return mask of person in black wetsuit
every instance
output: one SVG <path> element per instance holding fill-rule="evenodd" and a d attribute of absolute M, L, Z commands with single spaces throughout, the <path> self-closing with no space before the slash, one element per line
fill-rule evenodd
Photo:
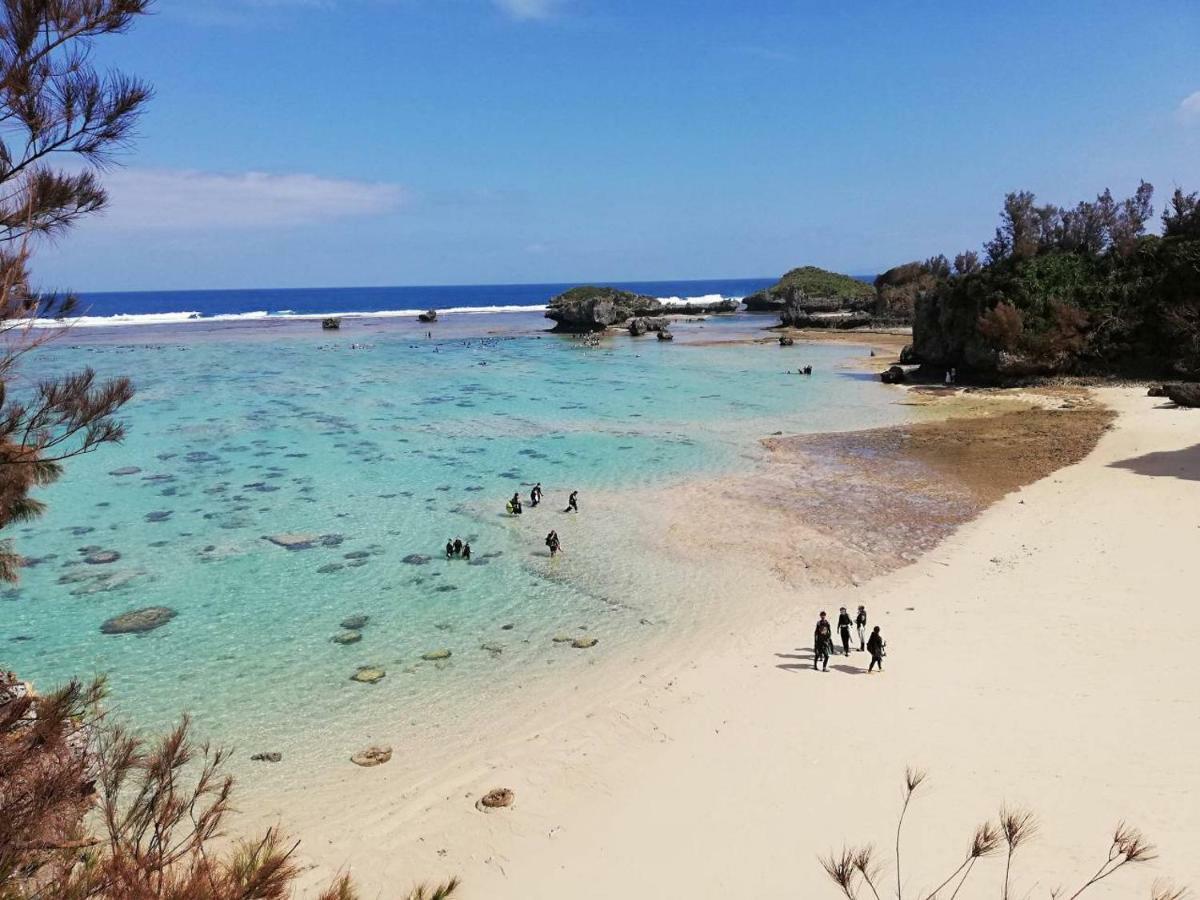
<path fill-rule="evenodd" d="M 461 558 L 469 561 L 471 558 L 471 550 L 469 542 L 464 542 L 462 546 L 461 553 Z"/>
<path fill-rule="evenodd" d="M 572 491 L 569 497 L 567 507 L 563 512 L 579 512 L 577 500 L 578 491 Z"/>
<path fill-rule="evenodd" d="M 841 607 L 838 622 L 838 630 L 843 649 L 843 655 L 848 657 L 850 651 L 851 629 L 852 621 L 845 607 Z"/>
<path fill-rule="evenodd" d="M 814 669 L 818 669 L 818 664 L 822 664 L 823 671 L 827 671 L 828 664 L 832 642 L 832 629 L 824 611 L 821 611 L 814 632 Z"/>
<path fill-rule="evenodd" d="M 865 630 L 867 625 L 867 614 L 864 606 L 859 605 L 855 619 L 855 622 L 860 643 L 859 652 L 864 651 L 866 636 Z"/>
<path fill-rule="evenodd" d="M 462 552 L 463 543 L 460 539 L 456 538 L 453 543 L 453 551 L 455 556 L 460 556 Z"/>
<path fill-rule="evenodd" d="M 872 672 L 877 665 L 882 673 L 882 661 L 884 653 L 885 643 L 880 633 L 880 626 L 875 626 L 868 640 L 866 645 L 871 657 L 868 672 Z"/>
<path fill-rule="evenodd" d="M 536 483 L 530 493 L 530 503 L 531 507 L 535 507 L 540 504 L 542 496 L 542 489 L 540 483 Z"/>
<path fill-rule="evenodd" d="M 523 510 L 519 493 L 515 492 L 510 501 L 511 510 L 513 514 L 518 515 L 522 514 Z"/>
<path fill-rule="evenodd" d="M 454 546 L 451 540 L 449 538 L 446 544 L 445 553 L 447 560 L 453 557 L 455 553 Z"/>
<path fill-rule="evenodd" d="M 550 551 L 551 557 L 554 558 L 561 547 L 559 538 L 556 532 L 552 530 L 546 537 L 545 542 Z"/>

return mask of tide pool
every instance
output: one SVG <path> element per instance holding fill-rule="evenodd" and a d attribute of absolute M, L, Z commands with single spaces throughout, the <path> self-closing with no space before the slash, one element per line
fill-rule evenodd
<path fill-rule="evenodd" d="M 203 735 L 248 748 L 325 747 L 383 714 L 409 721 L 451 718 L 485 693 L 516 687 L 532 668 L 545 666 L 552 636 L 603 621 L 603 643 L 560 660 L 565 666 L 643 639 L 646 618 L 703 619 L 706 597 L 671 580 L 639 577 L 649 566 L 618 516 L 600 528 L 570 530 L 588 517 L 588 493 L 652 489 L 753 464 L 763 435 L 876 427 L 905 419 L 892 391 L 839 365 L 856 347 L 686 343 L 704 326 L 712 336 L 734 325 L 684 325 L 675 344 L 616 336 L 597 347 L 513 325 L 502 316 L 472 316 L 470 323 L 425 337 L 425 327 L 406 321 L 325 335 L 310 329 L 138 332 L 137 340 L 109 334 L 54 343 L 29 364 L 38 375 L 89 364 L 103 375 L 129 374 L 137 383 L 125 443 L 71 461 L 62 480 L 38 494 L 50 511 L 35 523 L 6 531 L 31 564 L 0 601 L 0 664 L 47 688 L 74 675 L 108 673 L 114 703 L 137 724 L 161 729 L 189 710 Z M 111 616 L 155 605 L 178 613 L 167 625 L 144 635 L 105 635 L 99 628 Z M 504 513 L 505 500 L 540 480 L 546 501 L 517 520 Z M 541 541 L 551 527 L 565 533 L 568 562 L 550 563 Z M 344 645 L 332 641 L 348 616 L 368 616 L 360 642 Z M 459 536 L 473 545 L 473 564 L 443 559 L 445 541 Z M 349 680 L 359 666 L 378 666 L 388 675 L 375 686 Z M 287 549 L 265 538 L 285 534 L 313 536 L 307 549 Z M 562 512 L 569 491 L 580 491 L 580 519 Z M 811 378 L 783 374 L 800 363 L 815 367 Z M 450 659 L 422 660 L 423 655 L 446 649 Z"/>

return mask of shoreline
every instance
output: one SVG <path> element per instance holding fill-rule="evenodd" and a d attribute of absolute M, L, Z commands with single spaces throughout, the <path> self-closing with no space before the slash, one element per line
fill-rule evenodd
<path fill-rule="evenodd" d="M 579 786 L 591 786 L 603 799 L 624 795 L 626 789 L 611 781 L 607 768 L 635 768 L 658 747 L 677 743 L 655 717 L 683 713 L 675 696 L 680 679 L 726 665 L 744 668 L 744 651 L 774 633 L 785 619 L 795 631 L 789 591 L 819 591 L 826 606 L 846 605 L 864 592 L 883 594 L 917 569 L 929 569 L 929 559 L 962 533 L 996 517 L 990 510 L 975 518 L 984 503 L 972 508 L 965 504 L 949 531 L 937 534 L 929 545 L 936 548 L 911 566 L 908 559 L 892 560 L 901 570 L 873 580 L 848 572 L 786 572 L 775 565 L 739 583 L 741 591 L 775 592 L 772 597 L 738 605 L 737 614 L 689 634 L 667 637 L 631 657 L 596 662 L 597 680 L 611 679 L 612 683 L 575 685 L 566 693 L 544 695 L 534 714 L 524 714 L 506 737 L 484 736 L 452 765 L 443 760 L 437 772 L 418 773 L 396 762 L 369 772 L 346 771 L 305 785 L 302 797 L 258 794 L 247 827 L 262 827 L 280 820 L 303 841 L 298 855 L 313 868 L 306 883 L 313 886 L 341 866 L 351 866 L 368 892 L 400 878 L 431 878 L 454 874 L 466 877 L 465 896 L 550 896 L 537 860 L 552 852 L 563 825 L 552 824 L 561 816 L 574 816 L 580 827 L 592 817 Z M 515 788 L 518 800 L 511 810 L 484 816 L 472 807 L 475 797 L 495 787 Z M 511 853 L 528 867 L 528 877 L 511 881 L 506 874 Z M 362 846 L 386 848 L 387 863 L 361 857 Z M 1106 416 L 1088 415 L 1096 437 L 1107 422 Z M 610 873 L 609 892 L 576 893 L 572 896 L 609 896 L 617 890 Z M 750 575 L 759 565 L 744 558 L 739 577 Z M 499 730 L 514 724 L 500 710 L 495 721 Z M 573 863 L 595 869 L 597 860 L 573 859 Z M 779 454 L 769 438 L 764 444 L 767 455 Z M 727 649 L 713 651 L 714 637 L 729 645 Z M 830 440 L 829 435 L 796 439 L 802 442 Z M 703 692 L 682 703 L 702 702 Z M 532 806 L 532 823 L 522 812 Z M 256 795 L 243 784 L 242 794 Z"/>

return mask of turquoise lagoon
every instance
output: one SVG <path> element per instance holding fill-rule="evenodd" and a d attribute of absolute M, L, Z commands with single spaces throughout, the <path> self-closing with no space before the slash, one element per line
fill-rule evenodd
<path fill-rule="evenodd" d="M 9 533 L 33 564 L 0 601 L 0 664 L 47 688 L 77 674 L 108 673 L 115 705 L 138 725 L 161 728 L 189 710 L 202 734 L 244 750 L 297 748 L 340 757 L 383 719 L 412 725 L 451 722 L 475 703 L 516 691 L 533 667 L 578 666 L 649 639 L 644 622 L 701 623 L 714 599 L 673 579 L 646 577 L 654 562 L 639 558 L 639 541 L 610 510 L 606 529 L 577 528 L 589 515 L 589 494 L 654 490 L 754 464 L 758 438 L 773 432 L 831 431 L 891 424 L 906 418 L 893 392 L 841 365 L 864 348 L 830 345 L 795 347 L 696 340 L 757 333 L 766 322 L 747 316 L 682 326 L 675 344 L 616 336 L 595 347 L 546 333 L 539 317 L 515 314 L 448 317 L 432 339 L 412 320 L 348 321 L 340 332 L 322 333 L 314 324 L 158 327 L 74 332 L 32 362 L 38 374 L 82 365 L 135 378 L 139 392 L 127 412 L 128 440 L 71 462 L 63 479 L 40 494 L 50 507 L 43 519 Z M 169 606 L 179 614 L 167 625 L 144 635 L 105 636 L 99 626 L 112 615 L 147 606 Z M 504 514 L 505 499 L 542 481 L 547 501 L 518 520 Z M 591 651 L 563 650 L 551 637 L 589 627 L 603 638 Z M 331 640 L 348 615 L 370 616 L 361 642 L 346 647 Z M 453 536 L 471 540 L 477 564 L 444 561 L 441 548 Z M 287 550 L 264 539 L 284 532 L 325 536 L 308 550 Z M 541 540 L 551 527 L 563 533 L 567 556 L 551 564 Z M 361 665 L 381 665 L 389 675 L 375 686 L 348 677 Z M 121 554 L 112 564 L 88 564 L 83 557 L 98 548 Z M 580 519 L 561 513 L 569 490 L 580 490 Z M 422 654 L 445 648 L 454 654 L 446 663 L 423 662 Z M 811 379 L 784 374 L 802 362 L 815 366 Z"/>

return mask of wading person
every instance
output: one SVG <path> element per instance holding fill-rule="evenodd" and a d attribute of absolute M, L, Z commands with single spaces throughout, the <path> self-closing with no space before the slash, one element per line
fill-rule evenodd
<path fill-rule="evenodd" d="M 555 557 L 560 548 L 560 542 L 556 531 L 552 530 L 547 536 L 545 540 L 545 545 L 549 548 L 552 559 Z"/>
<path fill-rule="evenodd" d="M 530 493 L 530 503 L 531 507 L 535 507 L 540 504 L 542 496 L 542 489 L 540 483 L 536 483 Z"/>
<path fill-rule="evenodd" d="M 866 635 L 865 631 L 867 624 L 867 614 L 864 606 L 859 605 L 855 619 L 855 623 L 857 627 L 857 633 L 860 643 L 859 652 L 865 650 L 865 645 Z"/>
<path fill-rule="evenodd" d="M 871 657 L 868 672 L 872 672 L 877 665 L 882 672 L 882 661 L 884 654 L 885 643 L 880 633 L 880 626 L 875 626 L 870 637 L 867 642 L 867 649 L 870 653 Z"/>
<path fill-rule="evenodd" d="M 570 492 L 567 507 L 564 512 L 577 512 L 579 511 L 577 503 L 578 490 Z"/>
<path fill-rule="evenodd" d="M 838 630 L 843 649 L 843 655 L 848 657 L 850 651 L 851 629 L 852 621 L 845 607 L 841 607 L 838 622 Z"/>
<path fill-rule="evenodd" d="M 823 670 L 827 671 L 829 658 L 832 647 L 832 629 L 825 612 L 821 610 L 814 632 L 814 671 L 820 663 Z"/>
<path fill-rule="evenodd" d="M 446 544 L 445 553 L 447 559 L 453 558 L 454 553 L 454 547 L 452 542 L 448 539 Z"/>
<path fill-rule="evenodd" d="M 471 550 L 469 542 L 464 542 L 462 546 L 461 553 L 462 559 L 469 561 L 471 558 Z"/>

